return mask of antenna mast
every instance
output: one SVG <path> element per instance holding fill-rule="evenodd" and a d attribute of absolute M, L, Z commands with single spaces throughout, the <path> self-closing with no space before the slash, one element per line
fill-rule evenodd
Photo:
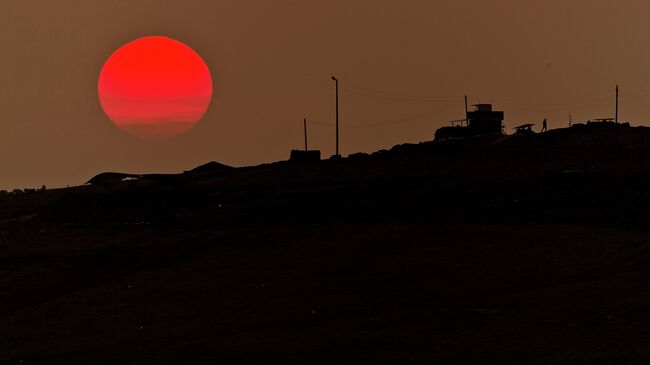
<path fill-rule="evenodd" d="M 307 130 L 307 122 L 306 117 L 303 122 L 304 126 L 304 139 L 305 151 L 308 151 L 308 147 Z"/>
<path fill-rule="evenodd" d="M 618 119 L 619 101 L 619 87 L 617 84 L 616 89 L 616 99 L 615 116 L 615 122 L 618 123 Z"/>
<path fill-rule="evenodd" d="M 336 77 L 332 76 L 331 78 L 336 84 L 336 156 L 340 158 L 339 151 L 339 81 Z"/>
<path fill-rule="evenodd" d="M 468 111 L 468 98 L 466 94 L 465 97 L 465 113 L 466 119 L 465 117 L 466 126 L 469 126 Z"/>

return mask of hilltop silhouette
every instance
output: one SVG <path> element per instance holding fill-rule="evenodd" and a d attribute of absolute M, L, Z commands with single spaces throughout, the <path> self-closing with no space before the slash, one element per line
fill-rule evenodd
<path fill-rule="evenodd" d="M 599 122 L 536 133 L 510 135 L 492 134 L 395 146 L 388 150 L 319 161 L 284 161 L 237 169 L 214 162 L 177 174 L 99 175 L 83 186 L 0 196 L 0 286 L 5 300 L 0 301 L 0 328 L 13 335 L 0 339 L 0 362 L 57 364 L 232 363 L 645 363 L 650 344 L 644 333 L 650 329 L 650 290 L 646 284 L 650 258 L 650 129 Z"/>

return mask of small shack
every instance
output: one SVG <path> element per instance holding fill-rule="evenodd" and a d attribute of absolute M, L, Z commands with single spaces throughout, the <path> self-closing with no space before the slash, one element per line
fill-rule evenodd
<path fill-rule="evenodd" d="M 292 150 L 290 154 L 290 162 L 317 162 L 321 160 L 321 152 L 318 150 Z"/>
<path fill-rule="evenodd" d="M 535 134 L 535 132 L 531 128 L 535 125 L 533 124 L 524 124 L 514 128 L 515 132 L 514 134 L 517 135 L 528 135 Z"/>
<path fill-rule="evenodd" d="M 599 119 L 595 119 L 587 121 L 586 125 L 591 128 L 626 128 L 630 127 L 630 122 L 619 122 L 614 118 L 601 118 Z"/>
<path fill-rule="evenodd" d="M 303 119 L 304 135 L 304 150 L 291 150 L 289 162 L 300 162 L 302 163 L 317 162 L 321 160 L 321 152 L 318 150 L 309 150 L 308 145 L 307 118 Z M 337 152 L 338 150 L 338 135 L 337 137 Z"/>

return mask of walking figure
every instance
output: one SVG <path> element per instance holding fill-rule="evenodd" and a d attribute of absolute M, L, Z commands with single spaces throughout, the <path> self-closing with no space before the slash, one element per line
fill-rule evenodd
<path fill-rule="evenodd" d="M 543 132 L 547 131 L 547 121 L 546 117 L 543 121 L 542 125 L 543 123 L 543 125 L 542 129 L 540 133 Z"/>

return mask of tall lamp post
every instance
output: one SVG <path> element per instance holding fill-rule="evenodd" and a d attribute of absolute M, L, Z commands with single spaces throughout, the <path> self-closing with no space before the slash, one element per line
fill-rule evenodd
<path fill-rule="evenodd" d="M 618 85 L 616 85 L 616 117 L 615 115 L 614 120 L 618 125 Z"/>
<path fill-rule="evenodd" d="M 336 85 L 336 156 L 339 156 L 339 81 L 336 77 L 332 76 L 331 78 L 335 81 Z"/>

